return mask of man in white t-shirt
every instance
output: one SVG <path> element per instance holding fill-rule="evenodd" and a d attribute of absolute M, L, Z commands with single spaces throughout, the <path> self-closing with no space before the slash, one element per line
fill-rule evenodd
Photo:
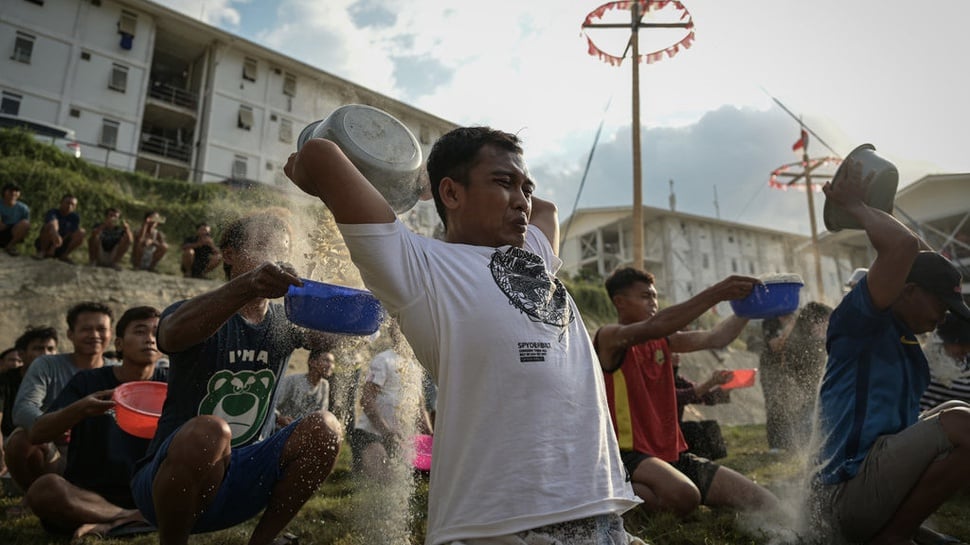
<path fill-rule="evenodd" d="M 378 353 L 371 361 L 362 389 L 359 412 L 355 420 L 355 429 L 350 433 L 351 444 L 354 450 L 354 467 L 368 477 L 382 482 L 391 476 L 389 459 L 407 450 L 402 442 L 410 438 L 415 430 L 426 434 L 430 433 L 430 421 L 423 405 L 421 380 L 422 373 L 416 362 L 400 353 L 400 349 L 392 347 Z"/>
<path fill-rule="evenodd" d="M 485 127 L 456 128 L 436 141 L 427 162 L 432 195 L 445 227 L 444 240 L 432 240 L 412 233 L 397 218 L 386 201 L 331 140 L 311 139 L 289 159 L 284 171 L 304 191 L 319 198 L 330 208 L 364 282 L 399 324 L 420 363 L 430 372 L 439 386 L 426 544 L 476 545 L 499 542 L 512 545 L 561 539 L 572 544 L 640 542 L 625 533 L 620 515 L 638 502 L 626 477 L 607 410 L 603 380 L 592 345 L 576 306 L 555 274 L 561 263 L 557 256 L 558 223 L 555 205 L 534 197 L 535 183 L 530 177 L 517 136 Z"/>

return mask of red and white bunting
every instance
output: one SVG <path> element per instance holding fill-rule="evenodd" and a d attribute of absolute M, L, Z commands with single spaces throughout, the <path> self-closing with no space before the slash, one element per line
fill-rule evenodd
<path fill-rule="evenodd" d="M 584 20 L 582 34 L 588 40 L 588 53 L 613 66 L 619 66 L 624 59 L 605 52 L 598 48 L 586 32 L 585 26 L 591 24 L 596 20 L 602 19 L 606 12 L 613 10 L 629 10 L 634 3 L 639 4 L 639 8 L 642 13 L 650 11 L 659 11 L 672 4 L 675 10 L 681 11 L 680 20 L 685 21 L 688 32 L 681 40 L 669 47 L 648 53 L 639 55 L 637 62 L 651 64 L 658 62 L 664 58 L 664 53 L 670 59 L 683 49 L 689 49 L 695 39 L 694 26 L 690 13 L 680 1 L 673 0 L 625 0 L 606 2 L 589 13 Z"/>

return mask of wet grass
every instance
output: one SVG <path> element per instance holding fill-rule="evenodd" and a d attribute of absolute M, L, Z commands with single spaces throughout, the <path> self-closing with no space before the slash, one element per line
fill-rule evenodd
<path fill-rule="evenodd" d="M 288 531 L 298 536 L 301 545 L 358 545 L 391 544 L 401 539 L 393 539 L 381 521 L 396 518 L 389 512 L 396 507 L 387 500 L 382 487 L 364 486 L 350 473 L 349 448 L 344 448 L 334 472 L 318 493 L 304 507 L 288 527 Z M 702 508 L 682 521 L 667 515 L 648 515 L 635 511 L 625 515 L 627 530 L 651 543 L 663 545 L 773 545 L 779 543 L 776 529 L 768 531 L 755 528 L 733 512 Z M 745 474 L 776 492 L 783 500 L 798 478 L 800 465 L 796 456 L 768 453 L 762 425 L 724 428 L 729 454 L 721 463 Z M 6 518 L 2 513 L 19 500 L 11 498 L 0 498 L 0 544 L 19 545 L 45 545 L 51 543 L 67 543 L 67 539 L 47 534 L 33 515 L 15 519 Z M 970 493 L 965 492 L 945 504 L 930 521 L 939 531 L 970 539 Z M 423 543 L 426 518 L 427 480 L 419 477 L 409 503 L 410 507 L 406 523 L 410 531 L 402 533 L 413 544 Z M 251 522 L 225 531 L 192 536 L 190 545 L 244 545 L 256 521 Z M 129 539 L 104 540 L 87 537 L 82 543 L 110 545 L 149 545 L 157 543 L 157 535 Z"/>

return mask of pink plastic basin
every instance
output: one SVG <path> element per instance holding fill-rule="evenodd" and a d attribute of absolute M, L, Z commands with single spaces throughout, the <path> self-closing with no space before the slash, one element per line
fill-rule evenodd
<path fill-rule="evenodd" d="M 115 404 L 115 417 L 119 427 L 124 431 L 139 438 L 151 439 L 154 435 L 167 393 L 167 383 L 152 381 L 136 381 L 125 383 L 114 389 L 113 398 Z"/>
<path fill-rule="evenodd" d="M 414 440 L 415 450 L 415 455 L 413 461 L 414 468 L 423 471 L 430 471 L 432 454 L 433 435 L 420 434 L 415 436 Z"/>

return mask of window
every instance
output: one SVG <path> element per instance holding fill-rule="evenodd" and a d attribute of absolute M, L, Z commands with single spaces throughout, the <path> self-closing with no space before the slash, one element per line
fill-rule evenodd
<path fill-rule="evenodd" d="M 281 142 L 292 143 L 293 139 L 292 121 L 290 119 L 282 118 L 280 119 L 279 134 L 279 138 Z"/>
<path fill-rule="evenodd" d="M 419 139 L 420 143 L 426 145 L 431 144 L 432 139 L 431 132 L 430 128 L 425 124 L 421 124 L 419 134 L 420 135 Z"/>
<path fill-rule="evenodd" d="M 19 110 L 22 97 L 21 95 L 16 94 L 5 91 L 3 91 L 0 100 L 0 113 L 15 116 L 19 115 Z"/>
<path fill-rule="evenodd" d="M 43 6 L 44 4 L 44 0 L 26 0 L 27 2 L 38 5 L 39 6 Z"/>
<path fill-rule="evenodd" d="M 296 94 L 297 81 L 295 74 L 286 73 L 284 77 L 283 86 L 282 93 L 293 98 Z"/>
<path fill-rule="evenodd" d="M 17 31 L 14 49 L 11 59 L 23 63 L 30 64 L 35 37 L 32 35 Z"/>
<path fill-rule="evenodd" d="M 241 105 L 238 114 L 237 127 L 246 130 L 251 130 L 254 123 L 254 117 L 252 108 L 249 106 Z"/>
<path fill-rule="evenodd" d="M 709 258 L 708 254 L 704 253 L 703 255 L 702 253 L 702 267 L 706 269 L 709 268 Z"/>
<path fill-rule="evenodd" d="M 113 64 L 111 76 L 108 87 L 113 90 L 123 93 L 126 91 L 128 70 L 128 67 L 117 64 Z"/>
<path fill-rule="evenodd" d="M 84 51 L 82 51 L 80 55 L 81 60 L 90 61 L 91 57 L 91 53 Z"/>
<path fill-rule="evenodd" d="M 137 15 L 127 11 L 122 11 L 121 16 L 117 24 L 119 33 L 134 36 L 137 24 Z"/>
<path fill-rule="evenodd" d="M 243 79 L 255 82 L 257 78 L 258 68 L 258 63 L 256 59 L 251 58 L 247 57 L 244 61 L 243 67 L 243 71 L 242 75 Z"/>
<path fill-rule="evenodd" d="M 75 107 L 71 107 L 69 111 L 69 113 L 70 117 L 79 118 L 80 118 L 81 114 L 81 113 L 80 109 Z"/>
<path fill-rule="evenodd" d="M 242 155 L 235 155 L 232 165 L 232 179 L 246 179 L 247 175 L 247 157 Z"/>
<path fill-rule="evenodd" d="M 732 272 L 737 274 L 738 270 L 738 263 L 736 258 L 732 258 L 731 261 Z"/>
<path fill-rule="evenodd" d="M 99 145 L 111 149 L 116 149 L 117 145 L 119 126 L 120 126 L 119 122 L 114 121 L 104 118 L 102 127 Z"/>

